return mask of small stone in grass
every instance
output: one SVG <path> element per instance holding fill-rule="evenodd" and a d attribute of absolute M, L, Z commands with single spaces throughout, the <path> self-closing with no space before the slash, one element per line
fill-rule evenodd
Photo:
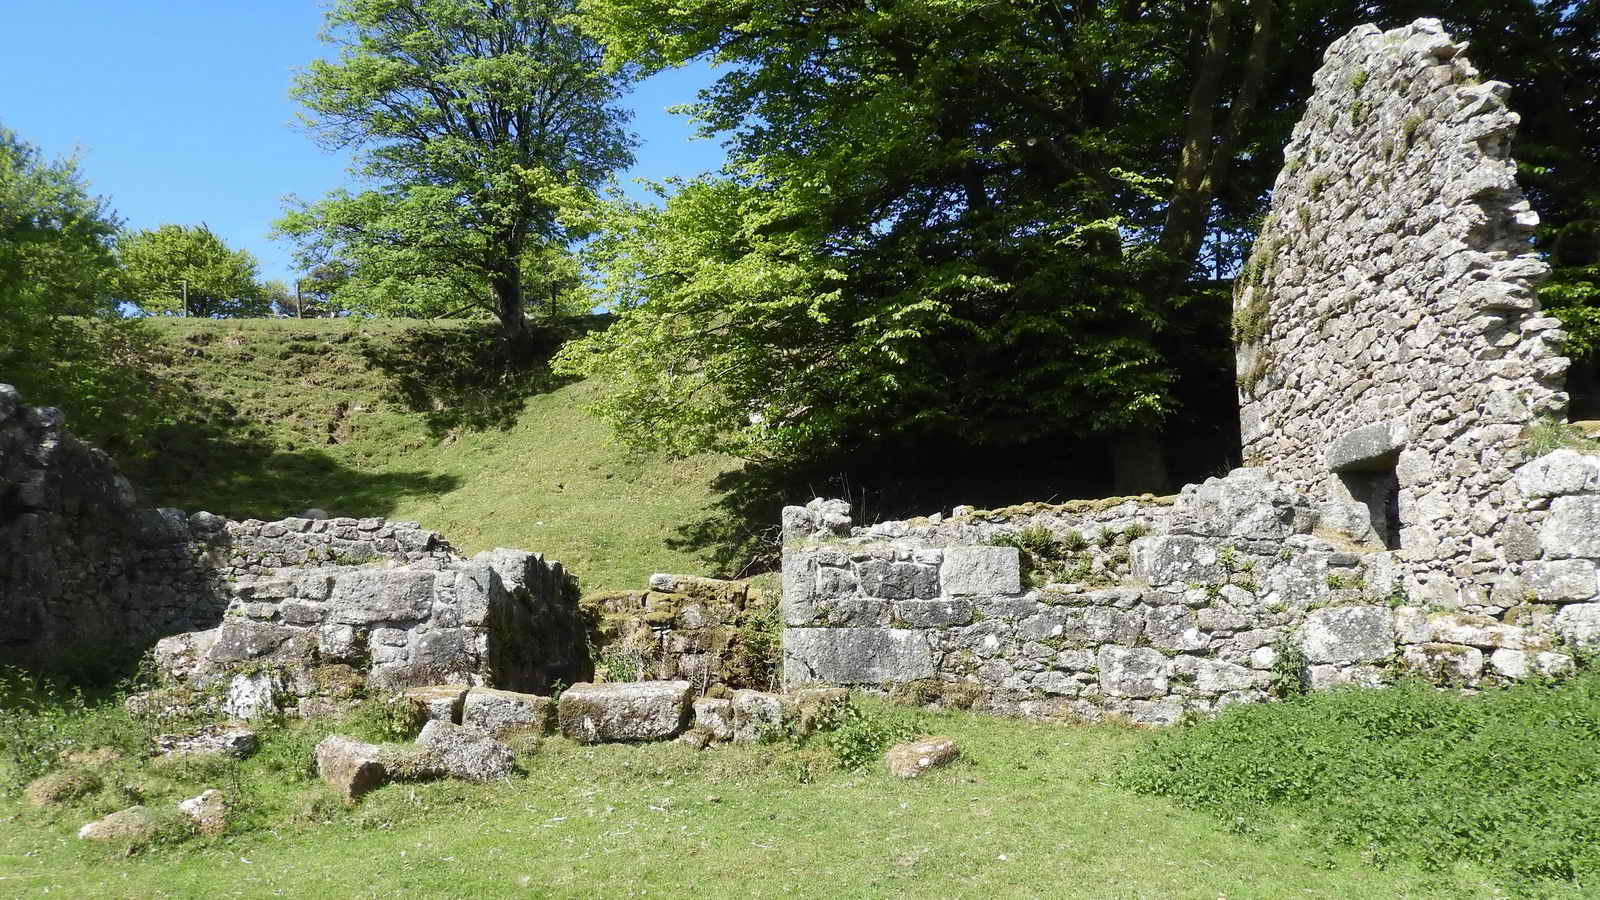
<path fill-rule="evenodd" d="M 929 769 L 945 765 L 959 756 L 959 748 L 953 738 L 934 736 L 894 746 L 885 753 L 885 760 L 890 774 L 903 778 L 915 778 Z"/>

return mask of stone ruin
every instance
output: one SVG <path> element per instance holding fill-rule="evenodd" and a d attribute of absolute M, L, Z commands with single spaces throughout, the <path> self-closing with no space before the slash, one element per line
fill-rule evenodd
<path fill-rule="evenodd" d="M 239 521 L 142 508 L 105 456 L 67 435 L 57 411 L 25 408 L 14 390 L 0 386 L 0 639 L 9 659 L 37 659 L 76 641 L 162 639 L 157 653 L 167 672 L 231 716 L 286 709 L 312 714 L 366 689 L 455 683 L 426 696 L 441 748 L 475 742 L 444 727 L 487 730 L 503 708 L 556 728 L 552 702 L 527 695 L 591 676 L 588 642 L 631 644 L 643 678 L 659 678 L 650 702 L 604 684 L 571 692 L 562 728 L 582 740 L 662 738 L 696 724 L 700 737 L 746 739 L 798 715 L 804 693 L 859 686 L 922 702 L 1036 717 L 1162 724 L 1303 688 L 1380 683 L 1402 673 L 1467 688 L 1571 671 L 1578 653 L 1600 647 L 1600 458 L 1563 450 L 1529 459 L 1528 428 L 1565 415 L 1560 323 L 1539 314 L 1534 290 L 1546 269 L 1528 243 L 1536 218 L 1518 191 L 1508 150 L 1517 122 L 1502 82 L 1485 82 L 1435 19 L 1384 32 L 1364 25 L 1332 44 L 1289 146 L 1263 233 L 1236 283 L 1234 323 L 1245 467 L 1170 496 L 1027 505 L 857 526 L 842 500 L 785 509 L 781 609 L 783 696 L 729 688 L 757 673 L 724 666 L 733 648 L 760 642 L 767 601 L 730 582 L 657 575 L 649 590 L 597 596 L 580 612 L 570 576 L 537 554 L 501 549 L 464 560 L 435 532 L 375 518 Z M 611 703 L 659 709 L 656 723 L 608 719 Z"/>
<path fill-rule="evenodd" d="M 784 512 L 785 683 L 844 684 L 905 692 L 921 699 L 1029 716 L 1095 719 L 1110 714 L 1153 725 L 1306 686 L 1376 684 L 1405 672 L 1464 688 L 1571 670 L 1576 652 L 1600 647 L 1600 458 L 1563 450 L 1528 460 L 1528 427 L 1566 414 L 1559 321 L 1539 315 L 1534 289 L 1547 270 L 1529 244 L 1536 218 L 1517 187 L 1509 146 L 1519 118 L 1504 105 L 1509 87 L 1480 75 L 1435 19 L 1388 31 L 1362 25 L 1329 47 L 1304 117 L 1293 133 L 1263 232 L 1236 283 L 1234 323 L 1245 468 L 1183 489 L 1180 496 L 985 510 L 853 528 L 845 502 L 820 500 Z M 1070 556 L 1071 568 L 1029 573 L 1037 549 Z"/>
<path fill-rule="evenodd" d="M 280 709 L 313 714 L 364 693 L 446 682 L 538 692 L 589 675 L 584 618 L 578 610 L 576 584 L 559 563 L 525 551 L 497 549 L 464 559 L 437 532 L 379 518 L 288 518 L 278 521 L 230 521 L 208 513 L 144 507 L 107 456 L 66 432 L 60 411 L 26 406 L 14 388 L 0 384 L 0 631 L 4 662 L 33 665 L 72 648 L 155 645 L 157 665 L 184 695 L 149 698 L 147 704 L 200 705 L 223 715 L 245 718 Z"/>

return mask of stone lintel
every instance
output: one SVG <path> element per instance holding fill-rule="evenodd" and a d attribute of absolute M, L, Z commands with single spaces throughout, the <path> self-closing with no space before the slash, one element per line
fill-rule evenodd
<path fill-rule="evenodd" d="M 1379 470 L 1393 466 L 1409 437 L 1409 430 L 1403 420 L 1393 419 L 1370 424 L 1346 433 L 1335 439 L 1326 451 L 1326 461 L 1330 470 L 1337 473 Z"/>

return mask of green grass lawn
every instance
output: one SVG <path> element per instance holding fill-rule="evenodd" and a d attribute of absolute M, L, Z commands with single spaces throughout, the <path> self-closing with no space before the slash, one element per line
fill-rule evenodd
<path fill-rule="evenodd" d="M 72 834 L 88 812 L 22 809 L 10 798 L 0 808 L 0 895 L 99 897 L 500 897 L 732 896 L 737 897 L 1105 897 L 1284 898 L 1495 897 L 1505 892 L 1483 872 L 1465 865 L 1427 874 L 1412 868 L 1375 869 L 1350 850 L 1319 846 L 1288 818 L 1269 831 L 1240 837 L 1220 827 L 1217 818 L 1110 786 L 1117 762 L 1149 736 L 1123 728 L 1047 726 L 960 713 L 932 714 L 868 705 L 884 716 L 922 716 L 922 725 L 962 742 L 962 761 L 908 783 L 877 771 L 841 772 L 815 740 L 805 746 L 724 747 L 698 752 L 679 744 L 585 747 L 554 737 L 520 759 L 526 773 L 490 786 L 447 782 L 388 785 L 347 810 L 300 770 L 268 774 L 266 767 L 308 750 L 316 734 L 281 733 L 240 769 L 258 808 L 238 833 L 145 849 L 131 856 L 78 841 Z M 205 784 L 200 772 L 162 789 L 161 804 Z"/>
<path fill-rule="evenodd" d="M 479 362 L 431 337 L 461 333 L 460 327 L 407 320 L 162 320 L 152 321 L 165 353 L 153 376 L 176 388 L 179 422 L 160 429 L 152 450 L 124 465 L 150 502 L 242 518 L 277 518 L 317 506 L 333 514 L 415 520 L 442 533 L 465 554 L 502 545 L 544 552 L 577 573 L 585 590 L 640 588 L 652 571 L 699 572 L 708 570 L 702 549 L 668 545 L 679 528 L 703 516 L 718 496 L 710 482 L 736 461 L 711 457 L 676 460 L 630 453 L 613 442 L 608 428 L 583 412 L 594 386 L 537 379 L 519 384 L 474 373 Z M 405 375 L 423 387 L 406 394 Z"/>

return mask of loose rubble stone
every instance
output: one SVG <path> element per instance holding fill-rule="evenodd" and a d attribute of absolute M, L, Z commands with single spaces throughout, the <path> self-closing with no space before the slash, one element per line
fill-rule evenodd
<path fill-rule="evenodd" d="M 628 741 L 664 740 L 675 736 L 686 727 L 691 709 L 691 687 L 688 681 L 654 681 L 627 683 L 575 684 L 562 693 L 558 703 L 559 728 L 564 736 L 586 743 Z"/>
<path fill-rule="evenodd" d="M 494 739 L 489 732 L 479 728 L 458 725 L 436 720 L 426 723 L 415 744 L 433 755 L 448 774 L 454 777 L 477 782 L 491 781 L 511 774 L 515 765 L 514 755 L 506 745 Z"/>
<path fill-rule="evenodd" d="M 386 782 L 388 773 L 381 760 L 382 752 L 378 746 L 357 741 L 347 737 L 334 735 L 324 739 L 315 747 L 314 756 L 317 773 L 324 782 L 341 793 L 347 802 L 352 802 L 362 795 Z"/>
<path fill-rule="evenodd" d="M 893 746 L 885 754 L 885 763 L 890 774 L 900 778 L 914 778 L 933 768 L 940 767 L 956 759 L 960 753 L 957 743 L 949 737 L 933 736 Z"/>
<path fill-rule="evenodd" d="M 224 795 L 218 789 L 209 789 L 195 797 L 180 801 L 177 805 L 178 810 L 192 820 L 201 834 L 214 835 L 222 833 L 226 828 L 226 804 Z"/>
<path fill-rule="evenodd" d="M 232 723 L 219 723 L 206 726 L 190 733 L 159 735 L 153 741 L 158 755 L 164 757 L 194 755 L 215 753 L 241 760 L 255 751 L 258 743 L 256 732 L 243 725 Z"/>
<path fill-rule="evenodd" d="M 141 843 L 155 836 L 157 825 L 143 806 L 137 805 L 108 815 L 82 826 L 77 833 L 78 839 L 102 842 L 114 842 Z"/>

